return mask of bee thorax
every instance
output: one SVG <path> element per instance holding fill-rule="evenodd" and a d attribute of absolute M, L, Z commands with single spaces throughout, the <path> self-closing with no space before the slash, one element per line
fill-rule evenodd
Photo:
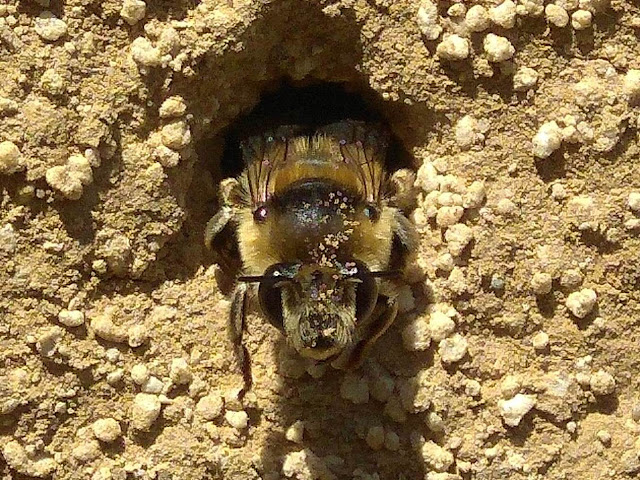
<path fill-rule="evenodd" d="M 297 184 L 293 185 L 281 196 L 274 201 L 274 207 L 278 213 L 276 230 L 282 232 L 295 232 L 297 235 L 287 236 L 287 243 L 281 245 L 282 250 L 293 256 L 311 261 L 317 261 L 321 258 L 331 258 L 333 253 L 339 250 L 343 253 L 347 253 L 350 249 L 351 236 L 357 224 L 354 213 L 354 198 L 341 190 L 339 186 L 320 180 L 307 180 Z"/>

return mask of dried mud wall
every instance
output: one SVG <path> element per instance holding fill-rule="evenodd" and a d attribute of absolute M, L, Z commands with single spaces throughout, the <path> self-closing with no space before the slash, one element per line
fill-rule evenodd
<path fill-rule="evenodd" d="M 640 320 L 640 8 L 634 0 L 491 0 L 470 2 L 365 0 L 184 1 L 4 0 L 0 7 L 0 469 L 1 479 L 335 479 L 630 479 L 640 472 L 640 397 L 638 387 Z M 256 105 L 261 94 L 285 79 L 292 83 L 339 82 L 371 101 L 415 160 L 420 195 L 413 218 L 422 236 L 417 260 L 406 276 L 411 285 L 400 292 L 402 314 L 362 369 L 347 375 L 300 361 L 255 311 L 250 315 L 246 340 L 253 364 L 254 387 L 243 400 L 237 397 L 243 379 L 224 332 L 229 303 L 221 291 L 219 270 L 203 247 L 203 226 L 215 210 L 225 128 Z"/>

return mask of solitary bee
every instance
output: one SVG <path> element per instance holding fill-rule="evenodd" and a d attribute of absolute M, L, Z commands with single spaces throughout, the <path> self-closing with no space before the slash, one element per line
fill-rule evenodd
<path fill-rule="evenodd" d="M 386 331 L 397 315 L 397 291 L 405 264 L 417 245 L 415 228 L 403 213 L 401 206 L 410 194 L 414 175 L 401 169 L 391 176 L 384 169 L 389 137 L 384 129 L 361 122 L 347 120 L 323 127 L 308 135 L 300 127 L 284 126 L 267 133 L 246 139 L 240 145 L 246 169 L 237 177 L 223 180 L 220 187 L 221 208 L 206 226 L 205 239 L 207 246 L 215 247 L 222 232 L 230 228 L 234 231 L 242 267 L 233 296 L 229 323 L 231 337 L 248 367 L 242 337 L 248 299 L 257 295 L 262 312 L 268 321 L 285 335 L 286 339 L 302 356 L 320 361 L 331 361 L 336 368 L 349 369 L 359 365 L 367 349 Z"/>

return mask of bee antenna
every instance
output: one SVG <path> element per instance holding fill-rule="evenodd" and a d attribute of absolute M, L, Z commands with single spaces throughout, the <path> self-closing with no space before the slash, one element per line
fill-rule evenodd
<path fill-rule="evenodd" d="M 397 270 L 387 270 L 385 271 L 381 271 L 369 272 L 365 275 L 370 277 L 377 278 L 383 278 L 396 277 L 401 275 L 401 271 Z"/>
<path fill-rule="evenodd" d="M 291 281 L 292 279 L 285 276 L 277 275 L 260 275 L 258 276 L 241 276 L 237 278 L 238 282 L 249 283 L 257 283 L 261 282 L 265 280 L 270 280 L 277 279 L 281 282 Z"/>
<path fill-rule="evenodd" d="M 238 277 L 238 282 L 249 283 L 258 283 L 268 279 L 277 278 L 282 281 L 292 280 L 284 276 L 268 275 L 259 275 L 257 276 L 242 276 Z M 384 271 L 380 271 L 368 272 L 363 275 L 374 278 L 389 278 L 396 277 L 401 275 L 401 271 L 397 270 L 386 270 Z"/>
<path fill-rule="evenodd" d="M 260 276 L 242 276 L 238 277 L 238 281 L 240 282 L 247 283 L 255 283 L 263 281 L 265 279 L 270 278 L 267 276 L 262 275 Z"/>

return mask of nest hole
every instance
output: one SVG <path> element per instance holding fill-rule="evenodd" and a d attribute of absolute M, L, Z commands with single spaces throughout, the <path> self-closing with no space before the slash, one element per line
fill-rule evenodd
<path fill-rule="evenodd" d="M 350 10 L 333 17 L 314 3 L 291 0 L 264 5 L 254 21 L 231 41 L 225 53 L 213 52 L 204 56 L 192 76 L 175 79 L 170 92 L 185 99 L 192 117 L 190 123 L 194 137 L 196 158 L 190 176 L 190 183 L 181 182 L 176 188 L 183 199 L 186 216 L 180 233 L 165 253 L 163 273 L 170 277 L 192 277 L 201 265 L 215 264 L 213 255 L 204 248 L 203 233 L 207 222 L 219 208 L 217 193 L 220 180 L 240 174 L 244 166 L 239 147 L 242 138 L 275 125 L 295 124 L 316 127 L 347 119 L 381 123 L 390 131 L 392 140 L 387 155 L 389 171 L 417 165 L 410 153 L 425 127 L 425 119 L 433 119 L 425 104 L 408 105 L 401 101 L 390 101 L 370 86 L 371 80 L 367 75 L 366 62 L 372 52 L 366 52 L 361 42 L 361 25 Z"/>
<path fill-rule="evenodd" d="M 240 152 L 240 142 L 249 136 L 258 134 L 281 125 L 297 125 L 305 127 L 305 131 L 311 135 L 321 127 L 347 119 L 362 121 L 384 125 L 392 134 L 387 157 L 388 167 L 391 171 L 401 168 L 412 167 L 414 163 L 408 151 L 393 133 L 388 122 L 376 104 L 383 101 L 373 92 L 362 92 L 347 84 L 332 82 L 307 82 L 297 85 L 285 80 L 276 88 L 264 92 L 255 108 L 232 123 L 222 134 L 224 145 L 218 168 L 213 168 L 222 177 L 236 176 L 241 173 L 245 165 Z"/>

